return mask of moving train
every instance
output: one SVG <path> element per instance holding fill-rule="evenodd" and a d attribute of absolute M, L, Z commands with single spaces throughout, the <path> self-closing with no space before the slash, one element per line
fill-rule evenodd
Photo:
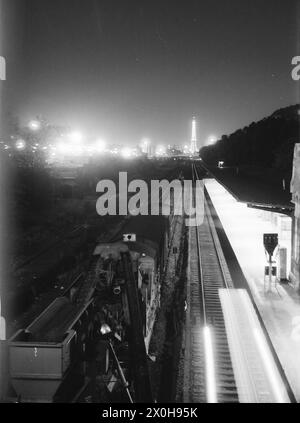
<path fill-rule="evenodd" d="M 131 396 L 134 391 L 132 378 L 130 349 L 134 341 L 132 337 L 132 328 L 138 321 L 142 328 L 146 355 L 148 351 L 156 315 L 160 302 L 160 290 L 167 258 L 170 234 L 170 218 L 162 216 L 131 216 L 125 219 L 121 230 L 108 242 L 98 242 L 91 258 L 88 271 L 78 277 L 66 292 L 52 302 L 27 328 L 19 330 L 8 342 L 8 363 L 10 387 L 9 397 L 21 402 L 71 402 L 82 401 L 82 398 L 95 398 L 99 401 L 126 400 L 126 395 Z M 134 277 L 139 312 L 135 316 L 129 306 L 131 293 L 127 288 L 128 282 L 122 258 L 122 254 L 127 254 Z"/>

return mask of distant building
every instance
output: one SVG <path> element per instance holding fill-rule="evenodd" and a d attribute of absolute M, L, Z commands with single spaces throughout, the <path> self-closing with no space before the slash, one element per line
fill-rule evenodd
<path fill-rule="evenodd" d="M 290 277 L 291 281 L 298 290 L 300 286 L 300 144 L 295 144 L 294 154 L 293 169 L 293 174 L 290 188 L 292 196 L 292 201 L 295 205 L 295 209 L 293 218 L 292 229 L 292 247 L 291 268 L 291 272 Z"/>

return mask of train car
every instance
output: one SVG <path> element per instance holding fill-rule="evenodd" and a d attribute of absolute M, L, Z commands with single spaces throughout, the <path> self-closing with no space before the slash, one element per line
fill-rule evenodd
<path fill-rule="evenodd" d="M 70 402 L 79 397 L 89 379 L 91 370 L 88 365 L 91 355 L 96 361 L 96 378 L 104 387 L 108 400 L 117 385 L 116 381 L 120 375 L 130 374 L 130 362 L 128 352 L 131 340 L 128 336 L 131 325 L 135 324 L 128 305 L 125 274 L 121 254 L 129 251 L 138 295 L 139 307 L 146 350 L 148 350 L 160 298 L 160 288 L 168 251 L 169 235 L 169 219 L 162 216 L 137 216 L 126 219 L 121 231 L 107 243 L 99 242 L 95 247 L 88 272 L 75 284 L 60 297 L 56 298 L 42 314 L 28 327 L 17 332 L 8 342 L 9 369 L 11 384 L 16 398 L 23 402 Z M 114 338 L 108 343 L 103 338 L 102 327 L 108 327 Z M 116 354 L 110 352 L 116 343 Z"/>

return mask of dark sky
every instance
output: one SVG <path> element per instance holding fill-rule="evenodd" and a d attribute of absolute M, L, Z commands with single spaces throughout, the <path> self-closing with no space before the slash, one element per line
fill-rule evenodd
<path fill-rule="evenodd" d="M 11 110 L 25 120 L 41 113 L 52 122 L 68 124 L 88 134 L 98 135 L 112 142 L 137 143 L 146 135 L 156 143 L 188 143 L 190 138 L 189 127 L 193 114 L 197 116 L 199 145 L 209 136 L 226 134 L 268 115 L 277 109 L 298 102 L 299 84 L 291 79 L 291 58 L 300 54 L 297 19 L 297 1 L 289 0 L 138 0 L 18 0 L 18 18 L 14 33 L 10 39 L 10 49 L 22 50 L 23 60 L 10 59 L 7 89 Z"/>

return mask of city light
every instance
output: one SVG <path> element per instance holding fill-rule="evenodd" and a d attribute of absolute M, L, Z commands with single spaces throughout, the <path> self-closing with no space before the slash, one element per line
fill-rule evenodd
<path fill-rule="evenodd" d="M 206 142 L 207 145 L 211 145 L 216 143 L 218 139 L 217 136 L 213 135 L 210 135 L 207 140 L 207 144 Z"/>
<path fill-rule="evenodd" d="M 126 147 L 121 150 L 121 154 L 123 158 L 128 159 L 132 157 L 133 155 L 132 149 L 128 147 Z"/>
<path fill-rule="evenodd" d="M 72 152 L 72 146 L 70 144 L 62 143 L 62 142 L 58 144 L 56 149 L 59 154 L 67 154 Z"/>
<path fill-rule="evenodd" d="M 196 119 L 197 118 L 193 117 L 192 124 L 192 130 L 191 145 L 191 149 L 190 153 L 194 155 L 197 151 L 198 150 L 197 143 L 197 128 Z"/>
<path fill-rule="evenodd" d="M 74 156 L 78 156 L 83 155 L 84 151 L 82 146 L 77 144 L 76 142 L 75 144 L 64 142 L 60 142 L 57 146 L 57 152 L 62 155 Z"/>
<path fill-rule="evenodd" d="M 75 132 L 71 132 L 68 137 L 71 142 L 77 143 L 81 143 L 83 139 L 83 135 L 82 133 L 78 131 L 73 131 Z"/>
<path fill-rule="evenodd" d="M 189 154 L 190 153 L 190 149 L 188 145 L 184 145 L 183 152 L 185 154 Z"/>
<path fill-rule="evenodd" d="M 109 150 L 111 154 L 115 155 L 119 154 L 119 149 L 117 147 L 113 147 L 115 148 L 112 148 Z"/>
<path fill-rule="evenodd" d="M 286 393 L 284 385 L 281 379 L 275 363 L 271 352 L 261 328 L 256 315 L 251 306 L 251 301 L 246 291 L 240 291 L 240 296 L 242 301 L 244 305 L 244 310 L 246 310 L 249 315 L 249 322 L 252 327 L 254 337 L 259 351 L 259 355 L 263 363 L 273 391 L 276 402 L 281 403 L 286 402 Z"/>
<path fill-rule="evenodd" d="M 21 139 L 20 139 L 18 140 L 17 140 L 15 145 L 16 149 L 21 150 L 25 149 L 26 145 L 25 141 Z"/>
<path fill-rule="evenodd" d="M 166 153 L 166 147 L 162 145 L 158 146 L 156 148 L 156 156 L 160 157 L 165 155 Z"/>
<path fill-rule="evenodd" d="M 205 326 L 203 329 L 204 341 L 205 355 L 206 377 L 206 384 L 207 390 L 206 394 L 208 403 L 217 403 L 216 382 L 215 376 L 214 359 L 212 340 L 211 331 L 209 327 Z"/>
<path fill-rule="evenodd" d="M 32 120 L 28 123 L 28 127 L 33 131 L 38 131 L 41 127 L 41 122 L 37 120 Z"/>
<path fill-rule="evenodd" d="M 107 335 L 111 333 L 111 328 L 105 323 L 103 324 L 102 325 L 100 329 L 101 334 L 103 335 Z"/>

